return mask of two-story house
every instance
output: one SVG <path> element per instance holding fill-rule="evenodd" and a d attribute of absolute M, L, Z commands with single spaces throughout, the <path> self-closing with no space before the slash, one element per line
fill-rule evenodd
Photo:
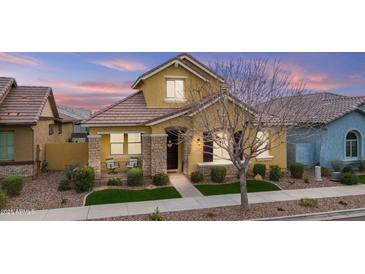
<path fill-rule="evenodd" d="M 126 171 L 126 163 L 132 157 L 140 158 L 142 168 L 145 176 L 150 176 L 160 172 L 182 172 L 189 176 L 193 171 L 200 170 L 205 174 L 210 167 L 216 165 L 226 165 L 229 172 L 233 166 L 229 161 L 220 159 L 219 155 L 225 152 L 220 147 L 214 147 L 213 154 L 207 155 L 204 140 L 204 132 L 193 131 L 193 135 L 188 138 L 181 138 L 181 135 L 193 128 L 196 123 L 195 119 L 200 112 L 196 108 L 189 105 L 191 88 L 209 83 L 209 86 L 218 91 L 225 82 L 223 78 L 206 66 L 188 54 L 180 54 L 143 74 L 133 83 L 132 87 L 137 92 L 96 113 L 89 119 L 84 122 L 84 126 L 89 127 L 89 163 L 95 170 L 97 177 L 100 177 L 106 166 L 106 159 L 112 159 L 120 163 L 121 171 Z M 286 146 L 284 145 L 275 149 L 271 154 L 256 160 L 261 160 L 268 165 L 277 164 L 286 169 Z M 214 101 L 202 94 L 201 108 L 210 108 L 214 105 Z"/>

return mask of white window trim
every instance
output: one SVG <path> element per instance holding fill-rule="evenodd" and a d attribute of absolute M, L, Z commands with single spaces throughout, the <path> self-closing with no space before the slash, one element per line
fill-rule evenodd
<path fill-rule="evenodd" d="M 185 83 L 184 79 L 178 78 L 167 78 L 165 81 L 165 101 L 168 102 L 184 102 L 186 101 L 185 94 Z M 182 81 L 183 83 L 183 97 L 180 98 L 176 97 L 176 82 L 174 85 L 175 90 L 174 91 L 175 97 L 167 97 L 167 91 L 168 93 L 167 86 L 167 82 L 169 81 Z"/>
<path fill-rule="evenodd" d="M 269 155 L 267 156 L 258 156 L 255 158 L 259 161 L 270 161 L 275 157 L 270 155 Z"/>
<path fill-rule="evenodd" d="M 112 132 L 114 133 L 110 133 L 109 139 L 110 149 L 110 156 L 120 156 L 125 155 L 124 146 L 124 141 L 125 137 L 124 133 L 120 133 Z M 123 153 L 112 153 L 112 144 L 122 144 L 123 149 Z M 114 134 L 122 134 L 123 136 L 123 141 L 121 142 L 111 142 L 111 135 Z"/>
<path fill-rule="evenodd" d="M 362 137 L 360 133 L 361 132 L 360 130 L 355 128 L 351 128 L 345 133 L 344 140 L 344 161 L 356 161 L 360 159 L 363 154 L 362 151 L 361 141 Z M 354 132 L 357 138 L 357 157 L 347 157 L 346 154 L 346 150 L 347 136 L 350 132 Z"/>
<path fill-rule="evenodd" d="M 138 142 L 131 142 L 129 141 L 129 137 L 128 135 L 132 133 L 133 134 L 139 134 L 134 132 L 130 132 L 128 133 L 127 134 L 127 148 L 128 150 L 127 155 L 138 155 L 142 155 L 142 136 L 140 132 L 140 141 Z M 129 151 L 129 144 L 140 144 L 141 148 L 141 152 L 136 154 L 135 153 L 131 154 Z"/>

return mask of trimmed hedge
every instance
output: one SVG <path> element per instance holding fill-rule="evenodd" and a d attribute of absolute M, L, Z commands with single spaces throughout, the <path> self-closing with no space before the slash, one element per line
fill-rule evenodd
<path fill-rule="evenodd" d="M 340 182 L 343 184 L 349 185 L 353 185 L 358 184 L 359 180 L 358 176 L 352 173 L 348 172 L 349 173 L 342 173 L 340 178 Z"/>
<path fill-rule="evenodd" d="M 6 194 L 2 191 L 0 189 L 0 210 L 5 209 L 7 201 Z"/>
<path fill-rule="evenodd" d="M 121 178 L 110 178 L 107 183 L 108 186 L 120 186 L 122 185 L 122 181 Z"/>
<path fill-rule="evenodd" d="M 257 174 L 261 175 L 262 178 L 265 178 L 266 170 L 266 165 L 264 164 L 254 164 L 253 171 L 254 176 L 258 175 Z"/>
<path fill-rule="evenodd" d="M 127 175 L 127 182 L 128 186 L 138 186 L 142 185 L 144 180 L 143 175 L 143 170 L 140 168 L 132 168 L 128 170 Z"/>
<path fill-rule="evenodd" d="M 219 183 L 223 183 L 225 181 L 226 173 L 226 168 L 223 166 L 215 166 L 211 168 L 211 180 L 214 182 Z"/>
<path fill-rule="evenodd" d="M 5 191 L 7 195 L 11 197 L 20 195 L 21 192 L 23 188 L 24 182 L 24 180 L 22 176 L 6 176 L 2 181 L 1 188 Z"/>
<path fill-rule="evenodd" d="M 161 186 L 169 184 L 170 181 L 168 175 L 162 172 L 160 173 L 159 173 L 153 176 L 153 184 L 157 186 Z"/>
<path fill-rule="evenodd" d="M 279 181 L 279 180 L 281 176 L 281 170 L 279 166 L 277 165 L 272 165 L 271 167 L 270 165 L 269 179 L 272 181 Z"/>
<path fill-rule="evenodd" d="M 75 189 L 77 193 L 88 191 L 91 189 L 94 183 L 95 179 L 94 169 L 92 167 L 88 166 L 84 166 L 74 169 L 72 172 L 72 180 L 74 184 Z"/>
<path fill-rule="evenodd" d="M 301 163 L 300 163 L 297 162 L 290 165 L 290 172 L 292 177 L 296 179 L 299 179 L 303 178 L 304 170 L 304 165 Z"/>
<path fill-rule="evenodd" d="M 192 172 L 191 175 L 191 181 L 194 183 L 198 183 L 203 181 L 204 177 L 204 175 L 199 171 L 194 171 L 196 172 Z"/>

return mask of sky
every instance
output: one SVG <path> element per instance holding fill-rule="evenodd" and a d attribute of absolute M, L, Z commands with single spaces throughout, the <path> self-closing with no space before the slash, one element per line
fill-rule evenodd
<path fill-rule="evenodd" d="M 84 108 L 94 111 L 105 107 L 134 92 L 131 85 L 141 74 L 178 54 L 173 52 L 145 53 L 114 53 L 110 52 L 90 53 L 0 53 L 0 76 L 14 77 L 19 85 L 27 85 L 48 86 L 52 87 L 57 103 L 61 105 Z M 228 60 L 240 57 L 247 58 L 265 58 L 271 60 L 278 60 L 283 68 L 292 73 L 294 79 L 305 81 L 307 88 L 316 91 L 327 91 L 350 96 L 365 96 L 365 53 L 251 53 L 239 52 L 229 53 L 218 52 L 210 53 L 195 52 L 189 53 L 205 64 L 219 60 Z"/>

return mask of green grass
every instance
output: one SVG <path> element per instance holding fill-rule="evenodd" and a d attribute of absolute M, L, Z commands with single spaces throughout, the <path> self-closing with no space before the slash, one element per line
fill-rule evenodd
<path fill-rule="evenodd" d="M 225 194 L 240 193 L 240 187 L 239 182 L 234 182 L 236 183 L 220 184 L 205 184 L 195 185 L 195 186 L 204 196 L 219 195 Z M 257 192 L 272 191 L 276 191 L 280 190 L 280 188 L 274 184 L 270 183 L 271 182 L 264 181 L 248 180 L 247 183 L 247 188 L 248 192 Z"/>
<path fill-rule="evenodd" d="M 160 187 L 162 188 L 148 189 L 137 190 L 119 189 L 109 189 L 92 192 L 86 199 L 86 205 L 93 205 L 104 204 L 119 203 L 130 202 L 143 201 L 156 200 L 176 198 L 181 198 L 181 196 L 174 187 Z"/>
<path fill-rule="evenodd" d="M 365 184 L 365 175 L 360 175 L 358 176 L 359 180 L 360 185 L 361 184 Z"/>

